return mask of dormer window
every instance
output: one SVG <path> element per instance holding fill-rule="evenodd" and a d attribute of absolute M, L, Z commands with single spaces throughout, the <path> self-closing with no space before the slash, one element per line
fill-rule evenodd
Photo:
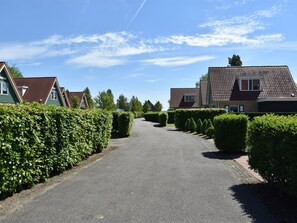
<path fill-rule="evenodd" d="M 240 79 L 239 82 L 240 86 L 240 90 L 243 91 L 261 91 L 261 79 Z"/>
<path fill-rule="evenodd" d="M 195 102 L 195 95 L 184 95 L 184 102 Z"/>

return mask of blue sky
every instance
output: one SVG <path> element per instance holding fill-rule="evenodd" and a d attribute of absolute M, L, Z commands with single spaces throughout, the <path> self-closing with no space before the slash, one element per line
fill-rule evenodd
<path fill-rule="evenodd" d="M 100 91 L 112 89 L 116 100 L 121 93 L 130 98 L 135 95 L 143 102 L 148 99 L 155 103 L 158 99 L 167 110 L 171 87 L 195 87 L 195 83 L 201 75 L 206 73 L 209 66 L 226 66 L 229 58 L 234 54 L 239 54 L 244 65 L 288 65 L 295 80 L 297 79 L 297 41 L 296 16 L 297 1 L 293 0 L 143 0 L 1 0 L 0 60 L 17 65 L 25 77 L 36 76 L 57 76 L 60 84 L 72 91 L 81 91 L 88 85 L 94 98 Z"/>

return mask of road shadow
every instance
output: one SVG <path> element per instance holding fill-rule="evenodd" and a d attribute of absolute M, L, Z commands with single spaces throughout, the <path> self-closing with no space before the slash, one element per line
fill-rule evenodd
<path fill-rule="evenodd" d="M 246 153 L 242 152 L 233 152 L 217 151 L 208 151 L 206 152 L 202 152 L 202 155 L 207 158 L 211 159 L 228 160 L 233 160 L 240 157 L 244 155 L 246 155 Z"/>
<path fill-rule="evenodd" d="M 235 185 L 229 188 L 232 191 L 234 199 L 239 202 L 242 208 L 246 214 L 252 218 L 253 222 L 271 222 L 290 223 L 297 222 L 297 198 L 287 195 L 281 192 L 275 187 L 267 183 L 259 183 L 257 184 L 247 184 Z"/>

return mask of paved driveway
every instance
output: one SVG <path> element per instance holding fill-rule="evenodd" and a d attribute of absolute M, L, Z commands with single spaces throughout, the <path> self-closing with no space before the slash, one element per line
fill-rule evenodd
<path fill-rule="evenodd" d="M 121 143 L 118 149 L 112 151 L 89 167 L 84 169 L 78 174 L 66 180 L 51 190 L 33 200 L 24 207 L 2 221 L 11 223 L 24 222 L 36 223 L 49 222 L 79 223 L 86 222 L 106 222 L 111 223 L 122 222 L 149 223 L 166 222 L 170 223 L 181 222 L 274 222 L 271 216 L 252 194 L 243 185 L 244 180 L 251 179 L 236 163 L 217 155 L 211 142 L 189 134 L 176 131 L 172 128 L 158 128 L 152 123 L 137 119 L 134 124 L 133 136 Z"/>

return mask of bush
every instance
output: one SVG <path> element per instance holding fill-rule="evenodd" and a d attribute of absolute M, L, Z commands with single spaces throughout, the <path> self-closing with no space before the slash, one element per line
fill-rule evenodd
<path fill-rule="evenodd" d="M 256 117 L 249 127 L 248 137 L 249 153 L 249 163 L 253 169 L 254 169 L 266 180 L 270 183 L 277 185 L 282 190 L 290 194 L 297 196 L 297 122 L 297 116 L 286 117 L 284 116 L 267 115 L 260 117 Z"/>
<path fill-rule="evenodd" d="M 118 119 L 120 112 L 112 112 L 113 117 L 112 126 L 112 131 L 114 132 L 118 132 Z"/>
<path fill-rule="evenodd" d="M 168 114 L 166 112 L 162 112 L 160 113 L 159 114 L 159 118 L 158 116 L 159 120 L 159 125 L 162 127 L 167 125 L 168 119 Z"/>
<path fill-rule="evenodd" d="M 0 106 L 0 195 L 10 194 L 25 187 L 30 187 L 34 184 L 49 177 L 51 175 L 64 170 L 76 164 L 83 159 L 95 152 L 98 152 L 107 146 L 110 138 L 112 126 L 112 117 L 111 113 L 97 109 L 89 110 L 68 109 L 55 106 L 42 106 L 38 104 L 31 104 L 33 105 Z"/>
<path fill-rule="evenodd" d="M 196 123 L 196 131 L 199 135 L 201 132 L 202 123 L 201 119 L 198 119 Z"/>
<path fill-rule="evenodd" d="M 185 124 L 184 129 L 183 127 L 184 131 L 189 131 L 189 125 L 190 119 L 188 119 Z"/>
<path fill-rule="evenodd" d="M 188 129 L 187 130 L 191 132 L 195 132 L 196 130 L 196 124 L 193 118 L 190 118 L 189 121 L 188 125 Z"/>
<path fill-rule="evenodd" d="M 168 116 L 168 124 L 174 124 L 175 112 L 176 111 L 169 111 L 167 112 Z"/>
<path fill-rule="evenodd" d="M 119 114 L 118 121 L 119 128 L 118 132 L 121 137 L 125 137 L 130 136 L 132 129 L 133 124 L 134 116 L 132 112 L 123 112 Z"/>
<path fill-rule="evenodd" d="M 213 124 L 210 122 L 212 121 L 210 121 L 208 129 L 205 131 L 205 133 L 209 138 L 213 138 L 214 136 L 214 130 L 215 132 Z"/>
<path fill-rule="evenodd" d="M 206 134 L 205 133 L 208 128 L 208 121 L 209 120 L 205 119 L 204 120 L 202 123 L 200 131 L 202 134 Z"/>
<path fill-rule="evenodd" d="M 248 121 L 248 117 L 245 115 L 228 114 L 224 114 L 214 118 L 214 139 L 216 147 L 220 150 L 229 151 L 244 151 L 246 147 L 247 127 Z"/>
<path fill-rule="evenodd" d="M 179 109 L 175 111 L 175 127 L 179 130 L 183 130 L 185 125 L 185 122 L 190 118 L 194 118 L 194 120 L 196 120 L 201 119 L 202 121 L 205 119 L 209 119 L 213 120 L 215 116 L 226 113 L 226 110 L 224 109 L 219 109 L 216 108 L 212 109 Z"/>
<path fill-rule="evenodd" d="M 142 118 L 144 116 L 144 112 L 140 111 L 134 111 L 133 114 L 134 114 L 134 118 Z"/>
<path fill-rule="evenodd" d="M 159 112 L 148 112 L 144 114 L 144 117 L 146 121 L 154 122 L 159 123 Z"/>

